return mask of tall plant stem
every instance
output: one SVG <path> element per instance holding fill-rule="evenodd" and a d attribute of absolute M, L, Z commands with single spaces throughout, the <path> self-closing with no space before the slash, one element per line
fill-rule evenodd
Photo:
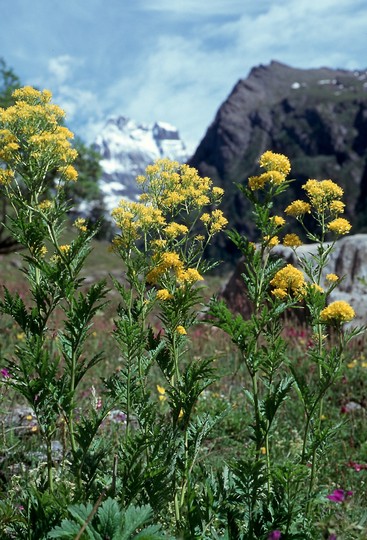
<path fill-rule="evenodd" d="M 52 494 L 54 490 L 53 482 L 53 478 L 52 457 L 52 452 L 51 441 L 49 437 L 47 437 L 46 442 L 47 465 L 47 469 L 48 487 L 50 493 Z"/>
<path fill-rule="evenodd" d="M 317 449 L 315 445 L 314 445 L 312 453 L 311 465 L 311 469 L 308 493 L 306 508 L 306 515 L 307 517 L 310 511 L 311 499 L 312 492 L 314 488 L 316 466 L 317 462 Z M 318 348 L 318 357 L 319 361 L 318 366 L 318 370 L 319 382 L 321 381 L 322 377 L 321 354 L 322 356 L 322 342 L 323 338 L 322 333 L 322 328 L 321 324 L 317 324 Z M 317 411 L 318 416 L 316 424 L 317 428 L 317 435 L 319 434 L 321 427 L 322 416 L 323 406 L 324 390 L 321 390 L 322 394 L 320 393 L 319 397 L 319 401 Z"/>

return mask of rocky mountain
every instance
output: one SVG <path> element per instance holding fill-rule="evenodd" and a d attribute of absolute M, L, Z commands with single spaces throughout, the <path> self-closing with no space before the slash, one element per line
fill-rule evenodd
<path fill-rule="evenodd" d="M 231 218 L 230 224 L 256 240 L 248 204 L 233 182 L 245 183 L 250 175 L 259 174 L 258 159 L 268 149 L 288 155 L 292 165 L 291 177 L 296 180 L 288 191 L 287 198 L 281 201 L 281 208 L 274 208 L 278 213 L 291 200 L 302 197 L 302 185 L 308 178 L 323 179 L 330 178 L 341 185 L 345 192 L 344 201 L 347 205 L 346 217 L 353 222 L 355 232 L 367 229 L 367 71 L 349 71 L 324 68 L 316 69 L 298 69 L 273 61 L 268 66 L 261 65 L 252 69 L 248 77 L 237 82 L 227 100 L 222 104 L 195 153 L 189 161 L 203 175 L 210 176 L 216 184 L 224 188 L 226 193 L 223 202 L 224 209 Z M 232 258 L 231 245 L 222 239 L 219 247 L 222 258 Z"/>
<path fill-rule="evenodd" d="M 135 181 L 136 176 L 144 173 L 146 166 L 163 156 L 183 163 L 188 157 L 185 145 L 181 139 L 176 128 L 167 123 L 159 122 L 152 124 L 142 124 L 128 118 L 122 116 L 109 119 L 95 141 L 93 147 L 101 156 L 100 162 L 103 172 L 99 187 L 104 195 L 104 201 L 109 211 L 116 206 L 121 198 L 135 200 L 139 194 Z"/>

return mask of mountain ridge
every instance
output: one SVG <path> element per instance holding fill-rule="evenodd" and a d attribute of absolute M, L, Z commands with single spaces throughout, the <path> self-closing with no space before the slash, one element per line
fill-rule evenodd
<path fill-rule="evenodd" d="M 196 168 L 201 175 L 211 177 L 214 182 L 225 190 L 223 208 L 232 218 L 231 226 L 255 240 L 256 232 L 251 221 L 250 208 L 234 183 L 245 184 L 249 176 L 260 173 L 258 161 L 261 154 L 268 149 L 288 156 L 292 165 L 291 177 L 295 178 L 285 198 L 280 199 L 280 207 L 275 206 L 274 211 L 279 213 L 292 199 L 303 197 L 301 187 L 308 178 L 324 179 L 331 178 L 342 186 L 345 193 L 346 217 L 352 221 L 357 233 L 367 226 L 366 210 L 367 206 L 367 70 L 352 71 L 327 68 L 300 69 L 291 67 L 273 60 L 268 66 L 261 65 L 253 68 L 246 79 L 238 80 L 228 97 L 219 108 L 198 147 L 188 163 Z M 233 254 L 230 243 L 221 239 L 217 248 L 230 258 Z"/>
<path fill-rule="evenodd" d="M 115 116 L 107 119 L 104 127 L 96 138 L 92 146 L 94 150 L 98 152 L 101 157 L 100 164 L 102 168 L 102 176 L 99 182 L 99 186 L 102 191 L 106 207 L 109 211 L 116 206 L 121 198 L 125 198 L 129 200 L 137 200 L 139 193 L 139 189 L 135 181 L 136 177 L 144 173 L 147 166 L 160 158 L 165 157 L 182 162 L 186 161 L 188 157 L 185 144 L 181 139 L 177 129 L 167 122 L 158 121 L 151 124 L 138 122 L 125 116 Z"/>

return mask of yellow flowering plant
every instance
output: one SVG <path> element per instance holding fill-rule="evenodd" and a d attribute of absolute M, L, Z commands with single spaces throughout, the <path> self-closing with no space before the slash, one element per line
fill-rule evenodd
<path fill-rule="evenodd" d="M 0 301 L 0 314 L 11 318 L 24 337 L 7 360 L 7 368 L 11 376 L 6 382 L 14 391 L 23 397 L 34 412 L 40 437 L 45 449 L 47 475 L 41 474 L 40 481 L 52 498 L 55 491 L 55 474 L 61 483 L 59 475 L 55 468 L 52 449 L 60 421 L 63 421 L 65 442 L 70 449 L 69 459 L 75 474 L 73 481 L 75 500 L 85 495 L 89 488 L 83 479 L 87 473 L 84 465 L 90 454 L 90 444 L 82 434 L 85 427 L 75 421 L 76 395 L 86 373 L 103 358 L 101 352 L 89 357 L 85 356 L 85 347 L 96 312 L 103 306 L 106 293 L 104 281 L 98 282 L 88 288 L 82 287 L 81 269 L 90 250 L 90 243 L 96 231 L 88 228 L 86 221 L 82 219 L 77 220 L 75 237 L 67 245 L 61 241 L 68 207 L 63 188 L 78 177 L 73 165 L 77 153 L 70 144 L 73 134 L 62 124 L 64 111 L 52 102 L 51 92 L 25 87 L 13 92 L 14 105 L 0 111 L 0 162 L 1 166 L 0 189 L 11 210 L 7 225 L 8 230 L 23 250 L 23 263 L 22 270 L 28 281 L 30 296 L 29 304 L 16 293 L 12 293 L 4 286 L 3 297 Z M 97 415 L 88 419 L 92 431 L 98 429 L 108 411 L 103 406 Z M 59 312 L 63 312 L 63 322 L 55 333 L 51 319 Z M 57 174 L 56 186 L 50 181 Z"/>
<path fill-rule="evenodd" d="M 115 285 L 121 296 L 121 302 L 116 322 L 116 336 L 123 359 L 123 368 L 119 374 L 120 402 L 122 394 L 126 419 L 126 437 L 132 437 L 130 425 L 138 414 L 141 429 L 148 444 L 157 445 L 151 437 L 153 420 L 149 389 L 149 375 L 154 361 L 159 366 L 165 391 L 164 410 L 169 410 L 173 422 L 163 430 L 161 421 L 157 418 L 155 436 L 164 437 L 168 442 L 173 436 L 173 429 L 176 438 L 182 441 L 183 453 L 178 461 L 178 465 L 172 481 L 174 486 L 173 496 L 175 517 L 178 527 L 182 526 L 188 499 L 188 472 L 196 460 L 197 450 L 192 443 L 192 434 L 196 429 L 192 415 L 195 402 L 203 391 L 213 380 L 211 361 L 187 361 L 186 354 L 189 329 L 198 322 L 198 306 L 202 298 L 201 285 L 205 274 L 212 266 L 204 258 L 204 251 L 214 236 L 226 226 L 227 220 L 218 206 L 224 193 L 222 189 L 213 187 L 211 179 L 200 177 L 197 171 L 189 166 L 165 159 L 161 159 L 146 168 L 146 174 L 136 178 L 141 190 L 140 200 L 136 203 L 123 200 L 111 213 L 119 232 L 113 240 L 113 249 L 125 266 L 126 285 L 115 281 Z M 150 321 L 153 316 L 158 320 L 162 329 L 156 336 L 153 332 Z M 167 444 L 167 460 L 172 448 Z M 203 424 L 200 430 L 206 430 Z"/>
<path fill-rule="evenodd" d="M 244 237 L 233 231 L 228 234 L 243 256 L 243 277 L 247 296 L 252 306 L 252 316 L 248 319 L 231 313 L 225 302 L 211 301 L 209 320 L 228 334 L 236 345 L 251 382 L 251 391 L 247 390 L 246 395 L 253 414 L 251 438 L 254 442 L 254 459 L 234 466 L 234 472 L 249 488 L 245 503 L 249 509 L 246 533 L 248 538 L 257 538 L 255 531 L 265 527 L 264 521 L 275 518 L 263 509 L 274 507 L 273 493 L 287 500 L 289 492 L 293 494 L 290 508 L 297 509 L 307 522 L 313 514 L 318 497 L 317 474 L 321 451 L 333 438 L 337 428 L 327 424 L 323 409 L 325 394 L 341 373 L 345 349 L 352 338 L 363 332 L 364 328 L 344 329 L 345 323 L 350 323 L 355 315 L 353 308 L 345 301 L 335 301 L 328 305 L 329 296 L 341 280 L 334 274 L 325 275 L 324 270 L 337 238 L 350 231 L 350 222 L 338 216 L 344 211 L 343 190 L 331 180 L 310 180 L 303 185 L 307 200 L 297 200 L 289 204 L 284 211 L 285 216 L 296 219 L 304 229 L 309 240 L 317 243 L 316 253 L 307 257 L 297 257 L 297 248 L 303 244 L 299 235 L 292 233 L 281 236 L 287 220 L 282 216 L 272 215 L 273 201 L 288 188 L 289 160 L 284 156 L 268 151 L 260 157 L 259 165 L 267 170 L 258 176 L 250 177 L 247 185 L 238 187 L 251 203 L 259 237 L 256 247 Z M 273 432 L 278 410 L 289 396 L 299 396 L 305 418 L 304 429 L 299 435 L 302 445 L 294 463 L 285 469 L 282 464 L 277 464 L 272 448 Z M 306 379 L 287 358 L 287 343 L 283 337 L 285 314 L 295 309 L 301 310 L 312 329 L 313 341 L 307 352 L 310 361 L 316 366 L 315 373 Z M 281 241 L 285 246 L 292 247 L 297 260 L 297 265 L 287 264 L 275 255 L 274 247 Z M 282 529 L 286 536 L 291 533 L 292 520 L 297 518 L 291 511 Z M 316 222 L 316 233 L 311 233 L 305 224 L 310 218 Z M 330 331 L 337 344 L 331 344 Z M 300 489 L 301 485 L 306 485 L 306 492 Z M 307 538 L 307 527 L 302 530 Z"/>

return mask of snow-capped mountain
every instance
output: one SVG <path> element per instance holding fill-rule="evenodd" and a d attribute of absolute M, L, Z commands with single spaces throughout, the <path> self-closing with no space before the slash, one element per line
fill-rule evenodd
<path fill-rule="evenodd" d="M 137 176 L 144 173 L 146 167 L 157 159 L 165 157 L 184 163 L 188 157 L 186 148 L 176 128 L 167 123 L 159 122 L 152 124 L 141 124 L 131 119 L 122 116 L 109 119 L 100 134 L 96 137 L 93 147 L 101 156 L 101 164 L 103 172 L 99 187 L 104 195 L 104 200 L 108 210 L 116 207 L 121 198 L 136 200 L 139 193 L 135 180 Z"/>

